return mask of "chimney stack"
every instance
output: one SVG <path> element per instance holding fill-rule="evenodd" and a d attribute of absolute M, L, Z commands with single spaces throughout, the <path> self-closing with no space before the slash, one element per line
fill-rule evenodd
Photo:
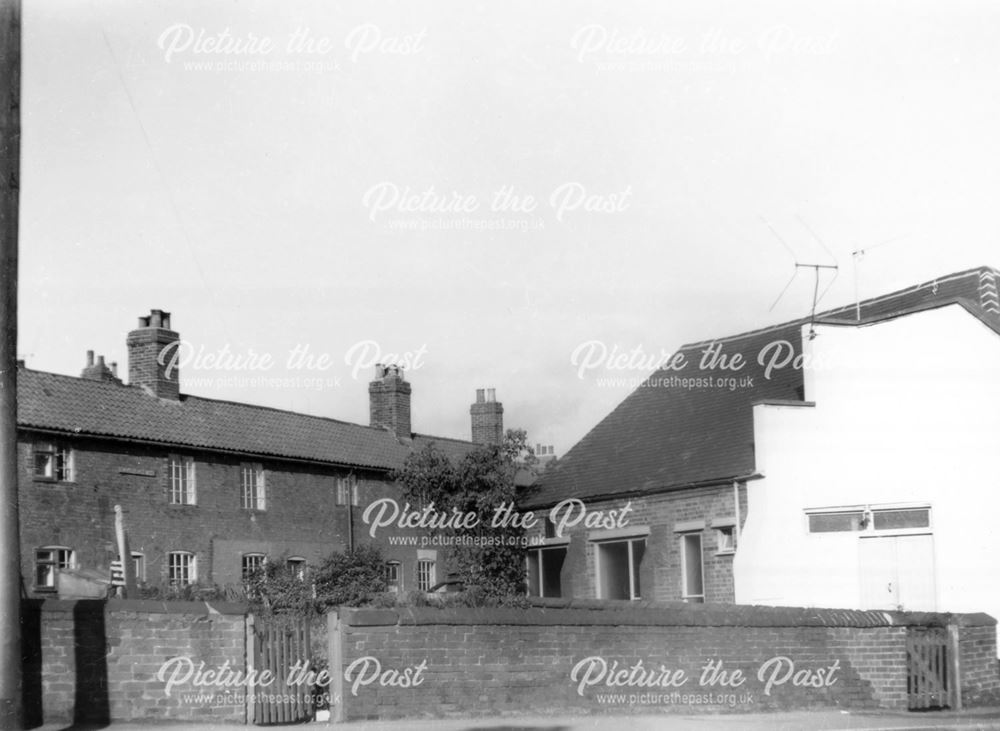
<path fill-rule="evenodd" d="M 411 385 L 404 380 L 403 370 L 397 365 L 376 364 L 375 369 L 375 378 L 369 385 L 370 407 L 370 425 L 387 428 L 395 433 L 398 438 L 405 439 L 411 438 Z"/>
<path fill-rule="evenodd" d="M 178 333 L 170 329 L 170 313 L 159 310 L 151 310 L 149 316 L 139 317 L 138 327 L 127 335 L 127 344 L 129 356 L 129 383 L 133 386 L 144 387 L 157 397 L 176 400 L 180 397 L 178 368 L 172 367 L 172 360 L 179 355 L 180 338 Z"/>
<path fill-rule="evenodd" d="M 470 407 L 472 441 L 478 444 L 500 446 L 503 440 L 503 405 L 496 401 L 495 389 L 476 389 L 476 402 Z"/>
<path fill-rule="evenodd" d="M 105 359 L 103 355 L 98 357 L 95 364 L 94 350 L 88 350 L 86 354 L 86 365 L 81 373 L 81 377 L 85 379 L 92 380 L 113 382 L 121 384 L 121 381 L 117 378 L 116 364 L 112 363 L 112 367 L 108 368 L 105 364 Z"/>

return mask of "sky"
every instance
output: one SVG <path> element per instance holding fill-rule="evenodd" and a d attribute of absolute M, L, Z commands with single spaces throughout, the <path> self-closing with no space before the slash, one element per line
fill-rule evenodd
<path fill-rule="evenodd" d="M 563 454 L 649 374 L 654 360 L 683 345 L 801 317 L 812 309 L 815 281 L 794 263 L 837 265 L 820 273 L 821 308 L 843 305 L 975 266 L 1000 266 L 996 201 L 1000 195 L 1000 46 L 996 45 L 1000 7 L 986 2 L 662 2 L 416 2 L 69 0 L 24 4 L 19 354 L 31 368 L 77 375 L 91 349 L 126 368 L 125 335 L 150 308 L 167 310 L 183 340 L 179 361 L 182 392 L 287 409 L 368 424 L 368 385 L 375 362 L 400 362 L 411 385 L 414 431 L 468 439 L 470 406 L 477 388 L 495 388 L 509 426 Z"/>

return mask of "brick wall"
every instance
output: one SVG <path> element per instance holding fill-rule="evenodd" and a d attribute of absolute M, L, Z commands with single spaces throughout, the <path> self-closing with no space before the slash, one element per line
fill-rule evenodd
<path fill-rule="evenodd" d="M 963 672 L 961 689 L 963 703 L 969 705 L 997 705 L 1000 701 L 1000 669 L 998 665 L 995 627 L 987 626 L 964 627 L 959 637 L 960 664 L 968 670 Z"/>
<path fill-rule="evenodd" d="M 453 609 L 345 610 L 331 617 L 331 667 L 340 669 L 332 695 L 343 700 L 334 710 L 341 720 L 461 715 L 512 714 L 529 711 L 638 713 L 775 710 L 808 707 L 906 709 L 906 627 L 952 621 L 963 640 L 961 676 L 967 703 L 996 684 L 994 621 L 984 615 L 916 615 L 904 613 L 761 607 L 710 607 L 679 604 L 544 600 L 534 609 Z M 580 687 L 592 661 L 597 674 L 602 660 L 609 669 L 603 680 Z M 720 663 L 719 672 L 741 671 L 745 679 L 703 676 L 707 663 Z M 607 683 L 608 676 L 620 679 L 617 685 Z M 683 671 L 686 682 L 672 674 Z"/>
<path fill-rule="evenodd" d="M 148 584 L 160 584 L 166 580 L 166 554 L 171 551 L 189 551 L 196 555 L 199 581 L 208 584 L 240 584 L 241 554 L 249 552 L 302 557 L 314 564 L 336 550 L 345 550 L 348 542 L 348 510 L 336 503 L 336 481 L 347 472 L 280 462 L 264 462 L 267 496 L 266 511 L 245 510 L 241 504 L 241 460 L 211 453 L 179 452 L 196 462 L 197 505 L 169 505 L 169 450 L 88 439 L 60 440 L 74 449 L 74 482 L 54 482 L 33 477 L 32 446 L 46 437 L 25 432 L 19 443 L 19 485 L 22 567 L 26 589 L 34 591 L 35 551 L 42 546 L 63 546 L 73 549 L 79 567 L 107 571 L 118 551 L 114 531 L 114 505 L 122 505 L 132 551 L 144 554 Z M 399 496 L 399 489 L 381 474 L 363 472 L 357 475 L 363 505 L 354 509 L 356 543 L 371 542 L 360 517 L 366 503 L 380 496 Z M 392 550 L 413 571 L 415 548 Z M 377 536 L 384 546 L 386 537 L 400 531 L 383 527 Z"/>
<path fill-rule="evenodd" d="M 709 486 L 622 499 L 584 501 L 588 512 L 620 510 L 629 502 L 632 510 L 627 515 L 628 527 L 649 527 L 644 554 L 640 568 L 641 598 L 660 601 L 682 600 L 682 561 L 680 538 L 682 534 L 698 533 L 701 537 L 705 602 L 732 603 L 735 599 L 732 562 L 733 553 L 719 553 L 715 528 L 737 517 L 736 500 L 732 484 L 721 486 Z M 590 536 L 592 529 L 581 523 L 564 531 L 570 540 L 561 576 L 564 597 L 596 598 L 595 545 Z M 528 535 L 535 539 L 542 539 L 545 520 L 550 514 L 551 506 L 543 510 L 535 510 L 536 526 Z M 746 519 L 746 487 L 741 484 L 739 514 L 741 525 Z M 699 521 L 702 527 L 691 527 Z"/>
<path fill-rule="evenodd" d="M 121 720 L 193 720 L 210 718 L 214 722 L 243 722 L 245 713 L 243 700 L 225 697 L 238 694 L 199 688 L 189 681 L 175 685 L 168 696 L 165 683 L 156 676 L 163 663 L 174 658 L 188 658 L 195 667 L 203 661 L 206 668 L 216 668 L 225 664 L 235 672 L 245 671 L 245 608 L 239 605 L 134 601 L 45 601 L 25 601 L 24 672 L 26 718 L 32 723 L 103 723 Z M 215 693 L 215 699 L 191 698 L 187 693 Z M 187 667 L 186 660 L 176 660 L 179 681 Z"/>

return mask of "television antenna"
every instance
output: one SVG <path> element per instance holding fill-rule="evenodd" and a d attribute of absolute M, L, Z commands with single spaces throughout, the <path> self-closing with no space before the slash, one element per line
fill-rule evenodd
<path fill-rule="evenodd" d="M 810 263 L 800 262 L 792 249 L 767 220 L 761 217 L 763 222 L 775 237 L 791 255 L 794 262 L 794 271 L 785 286 L 770 307 L 770 313 L 783 297 L 802 269 L 813 269 L 814 281 L 813 297 L 810 315 L 810 339 L 815 337 L 814 325 L 817 306 L 832 286 L 839 275 L 839 268 L 838 264 Z M 835 262 L 836 258 L 822 240 L 808 225 L 800 216 L 796 216 L 800 223 Z M 819 288 L 820 280 L 820 270 L 832 270 L 835 274 L 820 294 Z"/>

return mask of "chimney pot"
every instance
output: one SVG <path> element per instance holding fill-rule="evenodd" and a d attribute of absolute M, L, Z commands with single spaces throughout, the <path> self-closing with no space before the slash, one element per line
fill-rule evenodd
<path fill-rule="evenodd" d="M 103 369 L 105 366 L 105 358 L 103 355 L 99 355 L 97 360 L 99 368 Z"/>
<path fill-rule="evenodd" d="M 110 365 L 111 370 L 113 375 L 117 378 L 118 376 L 118 366 L 117 362 L 111 362 Z"/>
<path fill-rule="evenodd" d="M 94 350 L 86 350 L 87 361 L 86 365 L 89 367 L 94 365 Z"/>
<path fill-rule="evenodd" d="M 476 403 L 485 403 L 485 389 L 476 389 Z"/>
<path fill-rule="evenodd" d="M 495 392 L 495 388 L 491 388 L 487 390 L 487 401 L 492 403 L 496 401 Z"/>

